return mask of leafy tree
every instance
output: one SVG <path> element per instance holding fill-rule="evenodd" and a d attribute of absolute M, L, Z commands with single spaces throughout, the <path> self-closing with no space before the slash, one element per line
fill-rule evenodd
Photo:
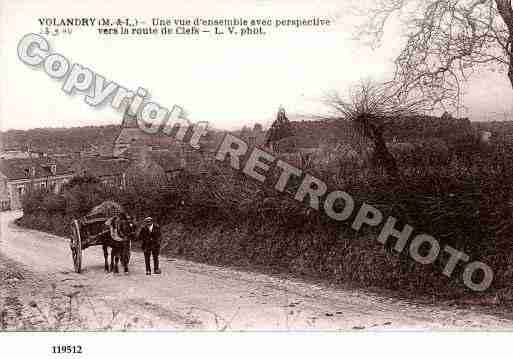
<path fill-rule="evenodd" d="M 285 109 L 281 106 L 278 111 L 276 120 L 273 123 L 268 131 L 266 141 L 266 146 L 272 145 L 278 141 L 282 139 L 293 135 L 292 126 L 286 115 Z"/>

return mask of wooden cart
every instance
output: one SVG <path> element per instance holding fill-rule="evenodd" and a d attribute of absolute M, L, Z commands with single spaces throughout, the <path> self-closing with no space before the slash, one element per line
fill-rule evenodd
<path fill-rule="evenodd" d="M 109 228 L 106 224 L 108 218 L 102 217 L 90 218 L 87 217 L 73 220 L 71 224 L 71 231 L 70 246 L 75 272 L 80 273 L 82 269 L 83 257 L 83 250 L 91 246 L 104 245 L 112 241 Z M 130 258 L 130 250 L 128 256 L 128 261 Z"/>

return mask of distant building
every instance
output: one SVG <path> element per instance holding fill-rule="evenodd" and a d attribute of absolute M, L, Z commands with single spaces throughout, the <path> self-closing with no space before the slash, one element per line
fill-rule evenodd
<path fill-rule="evenodd" d="M 32 158 L 43 157 L 47 155 L 43 152 L 33 151 L 26 149 L 11 148 L 7 148 L 0 151 L 0 159 L 13 159 L 17 158 L 21 159 Z"/>
<path fill-rule="evenodd" d="M 120 157 L 127 149 L 134 147 L 143 147 L 150 150 L 157 149 L 168 149 L 180 147 L 180 145 L 176 139 L 161 132 L 154 134 L 150 134 L 143 131 L 138 127 L 136 116 L 131 115 L 126 111 L 121 125 L 120 132 L 114 141 L 112 153 L 113 157 Z"/>
<path fill-rule="evenodd" d="M 131 163 L 124 174 L 127 186 L 145 183 L 149 181 L 154 183 L 165 184 L 174 178 L 178 173 L 184 169 L 184 162 L 180 155 L 166 150 L 154 151 L 146 151 L 142 150 L 131 159 Z"/>
<path fill-rule="evenodd" d="M 256 123 L 251 130 L 248 126 L 245 126 L 239 131 L 234 132 L 238 137 L 246 142 L 250 147 L 255 146 L 261 147 L 265 145 L 266 135 L 267 131 L 263 130 L 263 125 Z"/>
<path fill-rule="evenodd" d="M 21 199 L 23 195 L 32 189 L 50 189 L 56 192 L 74 175 L 68 167 L 53 159 L 48 157 L 39 157 L 37 158 L 22 158 L 0 159 L 0 208 L 3 210 L 21 208 Z"/>
<path fill-rule="evenodd" d="M 102 183 L 108 185 L 123 188 L 126 184 L 125 172 L 130 165 L 129 159 L 110 157 L 85 157 L 77 159 L 74 163 L 70 165 L 70 169 L 73 173 L 74 176 L 89 176 L 96 177 Z"/>
<path fill-rule="evenodd" d="M 80 157 L 108 157 L 112 156 L 113 152 L 113 144 L 111 143 L 112 144 L 98 145 L 90 144 L 87 148 L 80 150 L 82 151 L 77 151 L 76 154 Z M 66 155 L 64 154 L 59 154 L 62 155 Z M 51 155 L 54 156 L 56 155 Z"/>
<path fill-rule="evenodd" d="M 135 183 L 137 179 L 145 178 L 154 180 L 155 182 L 172 179 L 185 165 L 179 153 L 174 153 L 168 150 L 150 150 L 140 147 L 131 147 L 123 152 L 120 157 L 89 157 L 79 158 L 69 166 L 75 176 L 92 176 L 98 178 L 101 183 L 110 186 L 121 188 L 125 188 L 131 184 Z"/>

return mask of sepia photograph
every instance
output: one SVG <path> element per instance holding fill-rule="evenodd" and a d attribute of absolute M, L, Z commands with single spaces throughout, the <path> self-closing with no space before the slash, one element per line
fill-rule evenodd
<path fill-rule="evenodd" d="M 452 348 L 454 355 L 494 355 L 481 336 L 505 345 L 513 329 L 513 2 L 509 0 L 208 0 L 127 2 L 119 0 L 0 0 L 0 346 L 9 356 L 95 358 L 109 354 L 131 357 L 164 353 L 169 346 L 177 356 L 226 356 L 225 349 L 246 356 L 296 356 L 383 355 L 386 347 L 403 348 L 401 355 L 427 356 L 422 347 Z"/>

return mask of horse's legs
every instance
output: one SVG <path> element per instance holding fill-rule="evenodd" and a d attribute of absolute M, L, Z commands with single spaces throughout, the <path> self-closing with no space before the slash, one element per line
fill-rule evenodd
<path fill-rule="evenodd" d="M 114 258 L 114 271 L 115 273 L 119 273 L 119 261 L 120 249 L 118 248 L 116 248 Z"/>
<path fill-rule="evenodd" d="M 115 248 L 113 246 L 111 249 L 111 253 L 110 270 L 112 272 L 114 272 L 115 267 L 114 266 Z"/>
<path fill-rule="evenodd" d="M 127 257 L 124 255 L 123 255 L 121 260 L 124 270 L 125 273 L 128 273 L 129 269 L 128 271 L 128 264 Z"/>
<path fill-rule="evenodd" d="M 122 253 L 121 254 L 121 258 L 124 269 L 124 272 L 127 273 L 128 271 L 128 257 L 130 249 L 130 245 L 129 242 L 128 242 L 123 245 Z"/>
<path fill-rule="evenodd" d="M 104 267 L 106 272 L 109 272 L 108 254 L 108 247 L 105 245 L 102 246 L 104 257 L 104 263 L 105 263 Z"/>

